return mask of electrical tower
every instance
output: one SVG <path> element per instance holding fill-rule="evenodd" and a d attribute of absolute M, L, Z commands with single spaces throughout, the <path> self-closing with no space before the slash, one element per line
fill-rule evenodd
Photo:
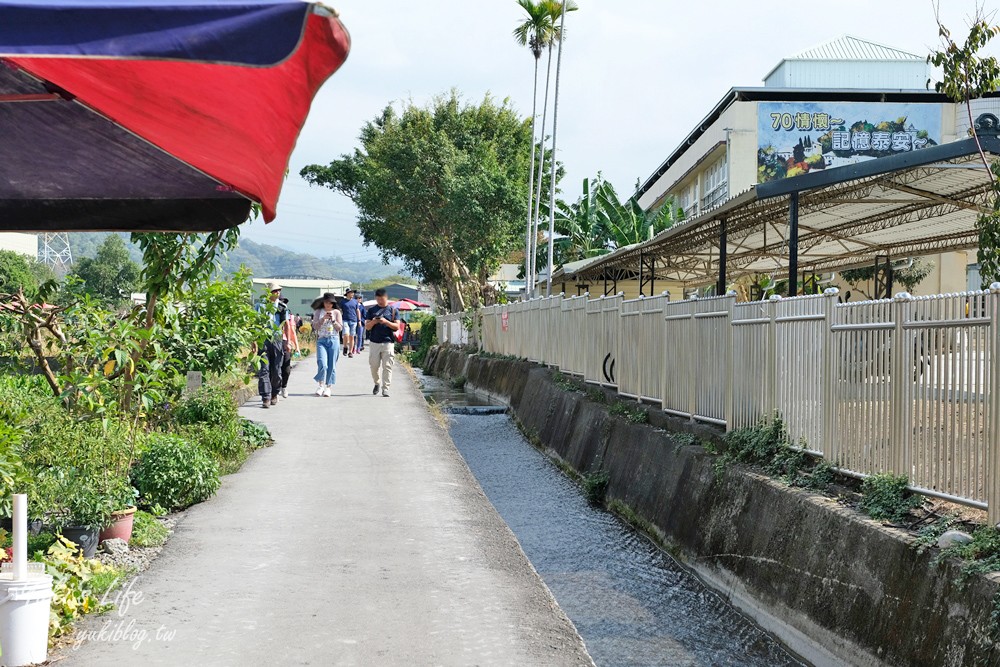
<path fill-rule="evenodd" d="M 66 232 L 60 233 L 44 233 L 39 235 L 40 246 L 39 251 L 39 261 L 49 266 L 59 275 L 68 273 L 73 260 L 69 237 Z"/>

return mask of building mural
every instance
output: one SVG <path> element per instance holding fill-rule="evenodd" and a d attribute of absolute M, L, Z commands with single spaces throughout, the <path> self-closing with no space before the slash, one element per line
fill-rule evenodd
<path fill-rule="evenodd" d="M 760 102 L 758 106 L 758 183 L 781 179 L 823 169 L 827 169 L 938 145 L 941 141 L 941 104 L 896 103 Z"/>

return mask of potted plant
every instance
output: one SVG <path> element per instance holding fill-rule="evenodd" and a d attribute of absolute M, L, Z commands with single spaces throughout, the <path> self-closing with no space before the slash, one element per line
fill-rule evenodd
<path fill-rule="evenodd" d="M 99 543 L 109 539 L 122 539 L 128 542 L 132 534 L 134 517 L 137 508 L 135 504 L 137 493 L 127 480 L 118 480 L 115 484 L 115 488 L 109 490 L 108 497 L 111 506 L 117 508 L 112 510 L 109 523 L 103 527 L 99 534 Z"/>
<path fill-rule="evenodd" d="M 58 500 L 52 515 L 52 524 L 55 531 L 79 546 L 85 558 L 94 558 L 99 541 L 100 530 L 111 523 L 112 514 L 119 506 L 120 498 L 108 493 L 101 483 L 104 479 L 100 476 L 88 475 L 85 471 L 75 468 L 51 471 L 59 489 Z"/>

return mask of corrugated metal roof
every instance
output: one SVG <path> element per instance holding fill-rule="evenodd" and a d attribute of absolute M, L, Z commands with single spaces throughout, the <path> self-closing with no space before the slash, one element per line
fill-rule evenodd
<path fill-rule="evenodd" d="M 907 52 L 885 45 L 845 34 L 821 44 L 806 49 L 783 60 L 874 60 L 926 62 L 926 57 Z"/>
<path fill-rule="evenodd" d="M 904 154 L 763 184 L 732 198 L 723 205 L 665 231 L 647 243 L 622 248 L 577 269 L 578 275 L 593 277 L 637 267 L 640 252 L 656 262 L 656 278 L 705 285 L 717 277 L 720 234 L 724 219 L 727 232 L 727 278 L 786 270 L 789 262 L 788 233 L 789 193 L 800 192 L 798 266 L 804 270 L 820 272 L 869 263 L 874 256 L 910 257 L 977 246 L 976 218 L 987 204 L 991 186 L 974 140 L 968 139 Z M 983 136 L 983 149 L 994 159 L 1000 158 L 1000 138 Z"/>

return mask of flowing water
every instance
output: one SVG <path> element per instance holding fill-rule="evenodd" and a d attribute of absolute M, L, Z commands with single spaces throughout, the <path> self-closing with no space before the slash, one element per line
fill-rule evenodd
<path fill-rule="evenodd" d="M 589 506 L 580 488 L 524 439 L 507 414 L 472 415 L 452 414 L 451 436 L 490 500 L 518 538 L 522 548 L 563 609 L 576 626 L 597 665 L 760 666 L 800 665 L 775 639 L 764 632 L 659 549 L 607 511 Z M 468 397 L 451 390 L 459 405 L 468 405 Z"/>

